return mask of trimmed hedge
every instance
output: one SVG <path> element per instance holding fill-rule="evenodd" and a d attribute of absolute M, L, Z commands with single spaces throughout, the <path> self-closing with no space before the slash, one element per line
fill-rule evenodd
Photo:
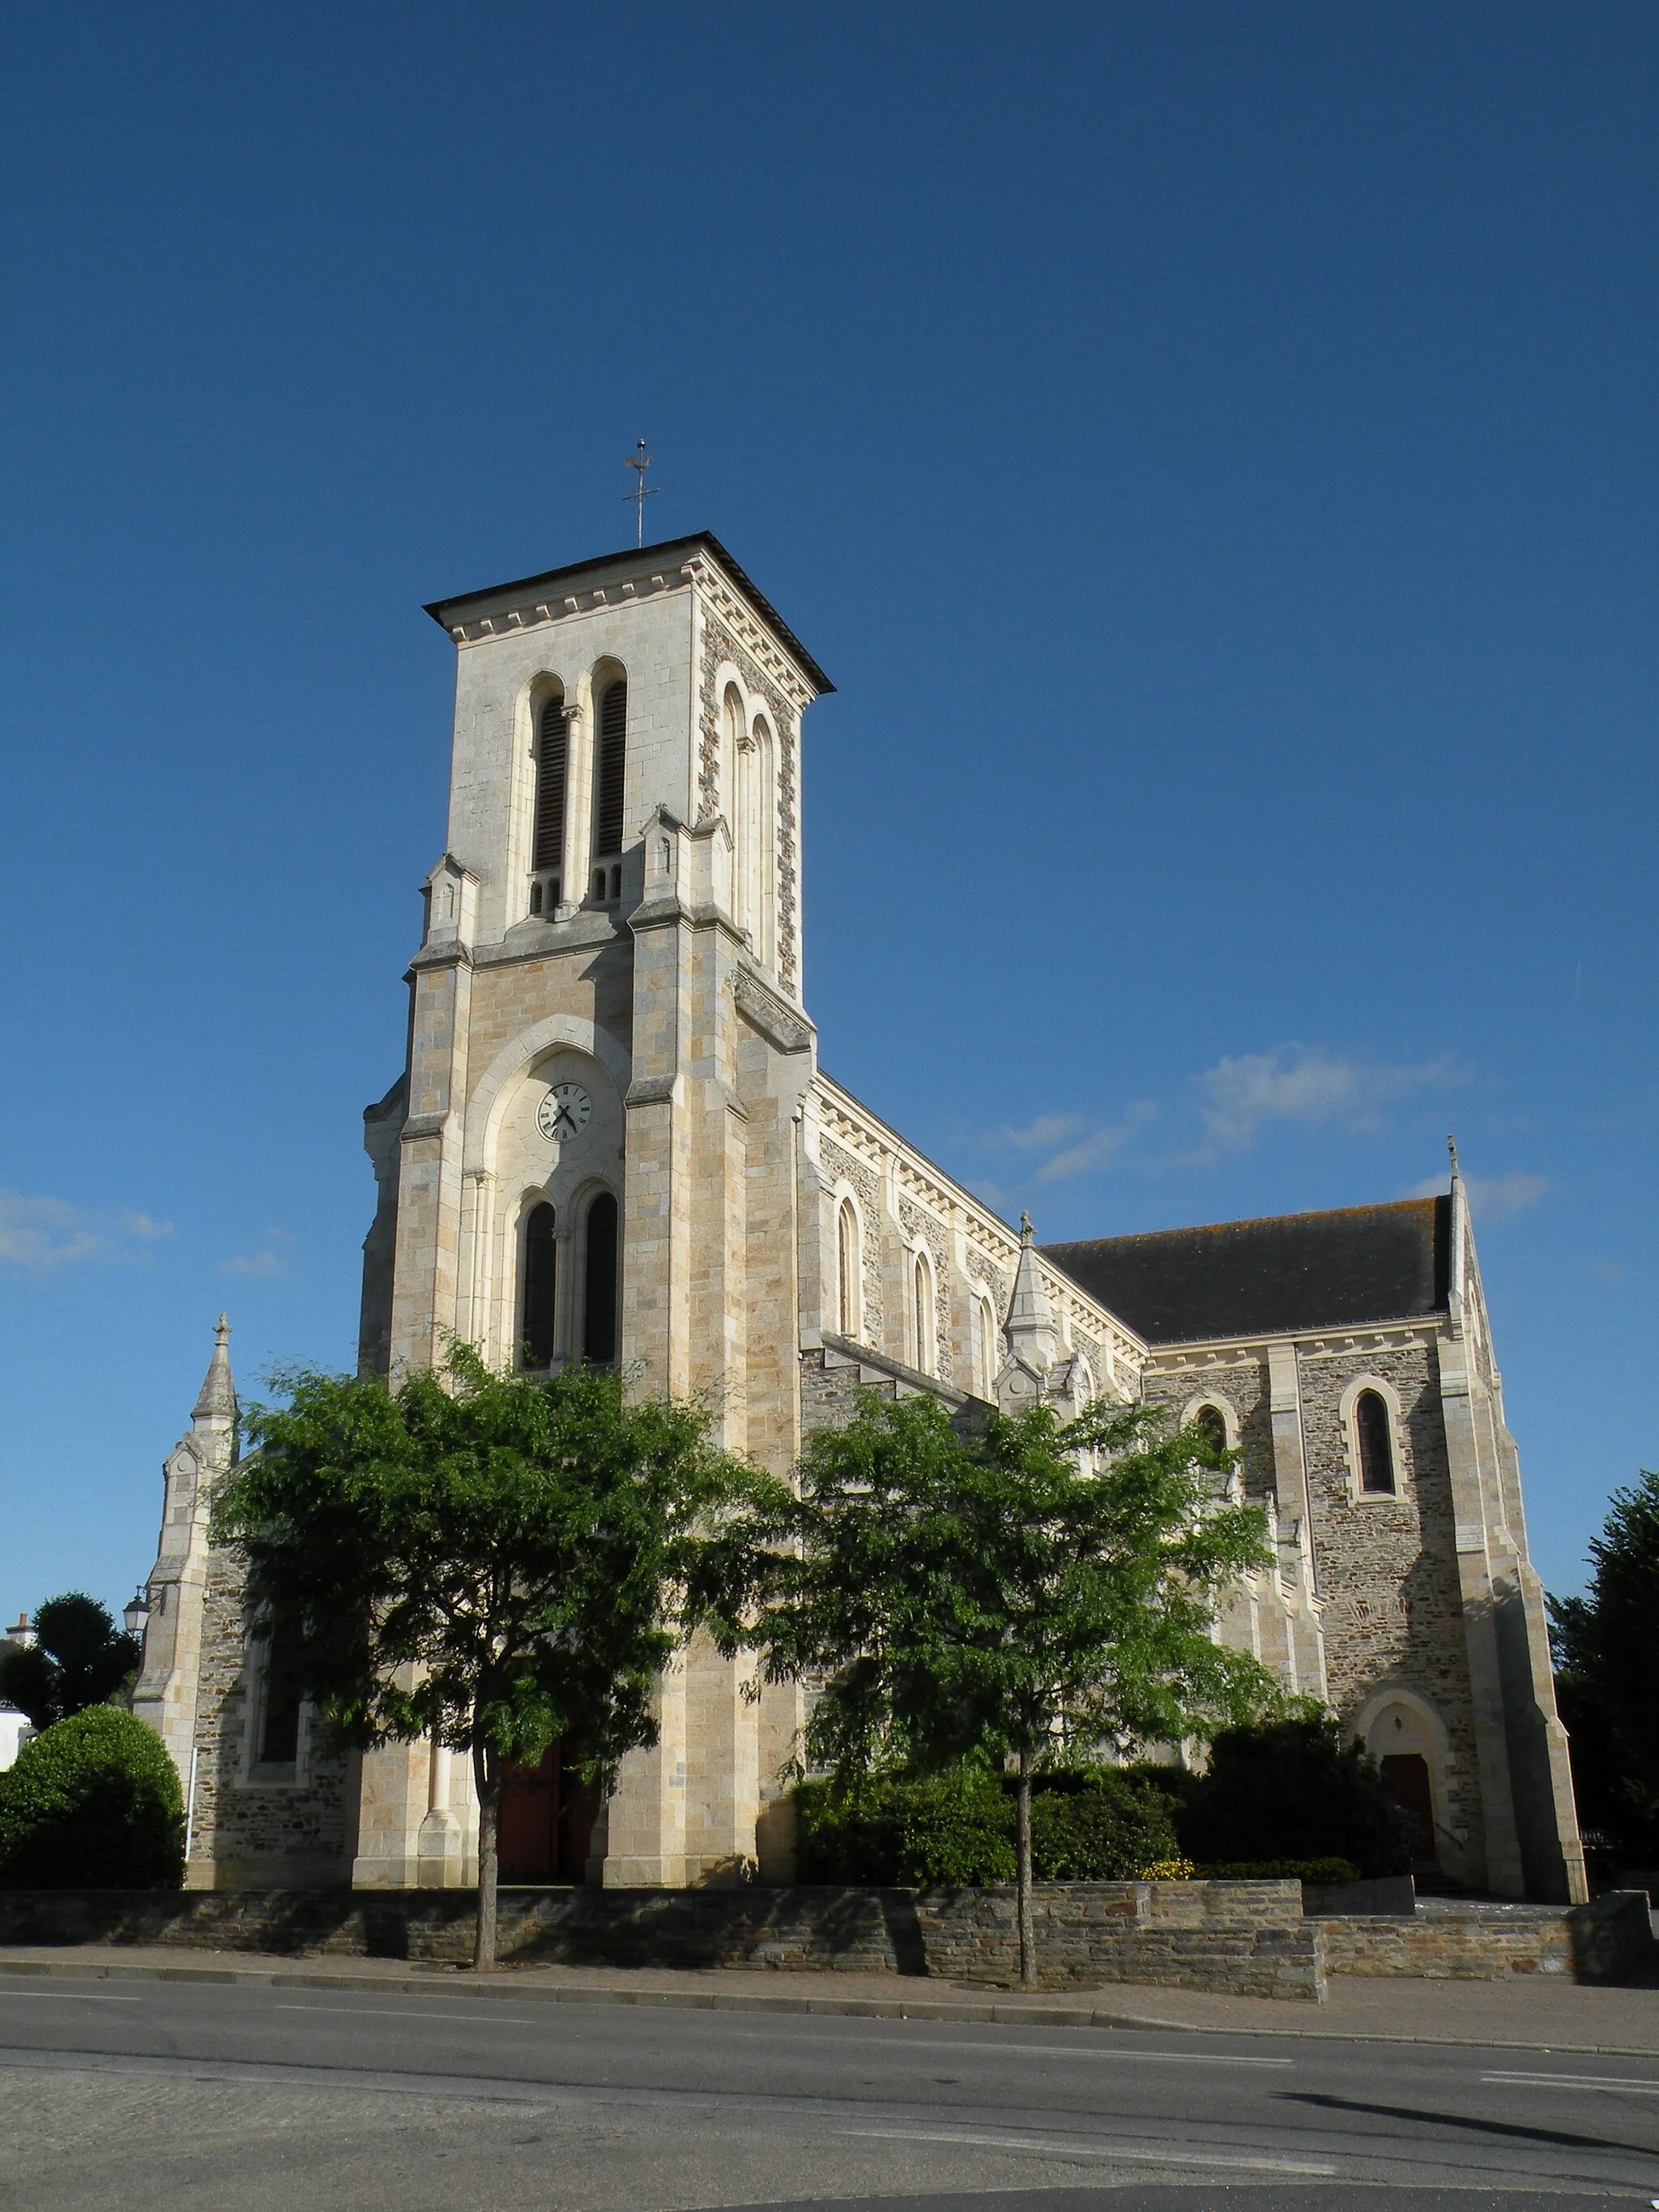
<path fill-rule="evenodd" d="M 829 1782 L 806 1782 L 797 1788 L 799 1880 L 849 1885 L 983 1887 L 1014 1881 L 1016 1810 L 1012 1778 L 971 1769 L 936 1777 L 878 1776 L 854 1794 L 839 1796 Z M 1102 1768 L 1042 1775 L 1033 1784 L 1033 1870 L 1041 1881 L 1133 1879 L 1155 1863 L 1175 1860 L 1178 1850 L 1168 1800 L 1149 1783 Z"/>
<path fill-rule="evenodd" d="M 108 1706 L 95 1706 L 53 1724 L 22 1747 L 12 1768 L 0 1774 L 0 1886 L 25 1888 L 177 1888 L 183 1879 L 183 1806 L 177 1771 L 158 1735 L 130 1714 Z"/>

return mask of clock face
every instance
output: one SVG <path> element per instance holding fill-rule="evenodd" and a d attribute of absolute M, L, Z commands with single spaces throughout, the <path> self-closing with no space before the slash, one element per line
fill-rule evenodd
<path fill-rule="evenodd" d="M 551 1141 L 568 1140 L 580 1134 L 586 1127 L 591 1113 L 591 1099 L 586 1090 L 577 1083 L 568 1081 L 556 1084 L 543 1097 L 537 1111 L 537 1125 L 543 1137 Z"/>

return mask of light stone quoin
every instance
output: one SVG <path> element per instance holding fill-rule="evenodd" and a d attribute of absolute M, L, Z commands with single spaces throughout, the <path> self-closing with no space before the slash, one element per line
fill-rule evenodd
<path fill-rule="evenodd" d="M 459 1337 L 499 1365 L 617 1358 L 651 1391 L 709 1395 L 725 1444 L 787 1474 L 811 1429 L 850 1419 L 861 1391 L 1075 1413 L 1093 1396 L 1215 1411 L 1240 1455 L 1237 1491 L 1265 1510 L 1273 1565 L 1228 1595 L 1217 1630 L 1360 1732 L 1422 1821 L 1421 1864 L 1452 1883 L 1565 1903 L 1586 1893 L 1544 1621 L 1461 1178 L 1442 1199 L 1044 1248 L 1029 1222 L 1016 1231 L 822 1071 L 805 997 L 801 863 L 804 718 L 829 679 L 719 541 L 700 533 L 433 605 L 457 663 L 448 815 L 410 966 L 407 1065 L 363 1121 L 378 1197 L 364 1247 L 359 1366 L 395 1377 L 434 1364 Z M 162 1734 L 191 1796 L 191 1884 L 459 1887 L 476 1881 L 476 1813 L 467 1760 L 423 1743 L 330 1763 L 304 1714 L 287 1736 L 270 1725 L 263 1648 L 246 1618 L 236 1560 L 207 1542 L 210 1490 L 235 1458 L 235 1399 L 223 1329 L 188 1432 L 170 1457 L 137 1710 Z M 631 1754 L 589 1831 L 549 1764 L 536 1802 L 564 1804 L 562 1823 L 503 1820 L 503 1880 L 634 1888 L 793 1879 L 787 1775 L 805 1713 L 795 1688 L 744 1696 L 744 1668 L 696 1643 L 661 1679 L 657 1746 Z M 1353 1406 L 1367 1388 L 1388 1404 L 1394 1489 L 1359 1492 Z M 620 849 L 604 811 L 623 684 Z M 560 1085 L 588 1102 L 578 1127 L 543 1109 Z"/>

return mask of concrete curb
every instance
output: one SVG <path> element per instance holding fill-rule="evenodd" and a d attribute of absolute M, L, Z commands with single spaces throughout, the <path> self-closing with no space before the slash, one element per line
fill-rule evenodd
<path fill-rule="evenodd" d="M 475 1978 L 462 1969 L 374 1976 L 297 1966 L 241 1968 L 70 1960 L 34 1961 L 0 1958 L 0 1974 L 65 1979 L 151 1981 L 363 1991 L 505 2002 L 621 2006 L 654 2008 L 1095 2028 L 1279 2039 L 1328 2040 L 1654 2058 L 1652 2047 L 1490 2036 L 1410 2033 L 1358 2028 L 1209 2025 L 1088 2006 L 965 2000 L 812 1996 L 701 1990 L 647 1990 L 625 1984 L 523 1983 L 509 1967 L 495 1978 Z"/>

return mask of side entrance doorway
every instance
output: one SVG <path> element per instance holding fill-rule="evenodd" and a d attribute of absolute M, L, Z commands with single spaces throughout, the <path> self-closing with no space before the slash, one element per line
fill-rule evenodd
<path fill-rule="evenodd" d="M 1413 1873 L 1425 1873 L 1438 1869 L 1431 1777 L 1426 1759 L 1420 1753 L 1386 1754 L 1379 1761 L 1380 1773 L 1386 1786 L 1413 1826 Z"/>
<path fill-rule="evenodd" d="M 581 1778 L 578 1755 L 564 1745 L 555 1743 L 534 1768 L 509 1764 L 502 1786 L 499 1815 L 500 1881 L 509 1885 L 583 1884 L 599 1803 L 597 1790 Z"/>

